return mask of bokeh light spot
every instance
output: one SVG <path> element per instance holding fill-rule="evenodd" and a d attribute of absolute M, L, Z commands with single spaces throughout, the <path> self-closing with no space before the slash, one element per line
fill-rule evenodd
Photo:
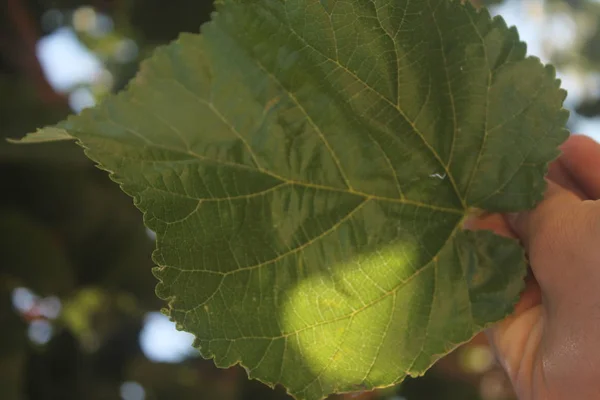
<path fill-rule="evenodd" d="M 26 288 L 22 287 L 18 287 L 13 290 L 12 295 L 12 303 L 14 308 L 20 313 L 25 313 L 34 307 L 35 303 L 38 301 L 38 297 L 30 290 Z"/>
<path fill-rule="evenodd" d="M 51 325 L 47 320 L 39 319 L 31 322 L 28 328 L 28 336 L 30 340 L 34 343 L 39 345 L 43 345 L 49 342 L 52 337 L 53 329 Z"/>
<path fill-rule="evenodd" d="M 146 396 L 144 388 L 138 383 L 133 381 L 129 381 L 123 383 L 120 388 L 120 393 L 122 400 L 144 400 Z"/>
<path fill-rule="evenodd" d="M 147 358 L 155 362 L 178 363 L 190 357 L 198 355 L 197 350 L 192 347 L 194 337 L 192 334 L 176 330 L 175 323 L 170 321 L 168 317 L 157 312 L 151 312 L 146 315 L 143 328 L 140 334 L 140 343 L 142 350 Z"/>

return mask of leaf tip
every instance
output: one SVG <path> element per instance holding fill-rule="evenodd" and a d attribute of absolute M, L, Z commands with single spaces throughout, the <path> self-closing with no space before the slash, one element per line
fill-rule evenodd
<path fill-rule="evenodd" d="M 68 140 L 74 140 L 76 139 L 72 136 L 64 129 L 56 127 L 47 127 L 45 128 L 39 129 L 32 133 L 28 133 L 23 137 L 19 139 L 12 139 L 10 138 L 6 139 L 8 143 L 15 144 L 35 144 L 52 142 Z"/>

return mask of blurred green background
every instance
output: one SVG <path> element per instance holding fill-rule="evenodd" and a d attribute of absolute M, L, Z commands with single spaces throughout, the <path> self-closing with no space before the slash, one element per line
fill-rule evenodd
<path fill-rule="evenodd" d="M 282 388 L 271 389 L 255 381 L 248 381 L 243 369 L 218 370 L 190 347 L 190 335 L 180 332 L 159 311 L 164 304 L 154 296 L 155 280 L 150 271 L 154 234 L 143 226 L 140 213 L 106 174 L 93 166 L 72 142 L 30 146 L 8 145 L 3 138 L 16 138 L 100 101 L 104 96 L 122 89 L 135 73 L 139 64 L 155 47 L 175 39 L 180 31 L 195 32 L 211 16 L 211 0 L 3 0 L 0 9 L 0 400 L 201 399 L 288 399 Z M 570 130 L 600 136 L 600 2 L 593 0 L 506 0 L 488 2 L 494 14 L 502 13 L 510 24 L 516 24 L 531 53 L 556 64 L 569 96 L 566 106 L 571 110 Z M 401 386 L 384 390 L 335 397 L 341 399 L 436 400 L 513 400 L 506 377 L 495 363 L 482 335 L 437 364 L 424 378 L 405 381 Z M 487 1 L 473 0 L 479 7 Z"/>

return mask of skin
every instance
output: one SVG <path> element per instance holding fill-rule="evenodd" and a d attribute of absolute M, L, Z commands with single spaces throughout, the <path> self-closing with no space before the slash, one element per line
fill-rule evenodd
<path fill-rule="evenodd" d="M 545 198 L 534 210 L 513 215 L 491 215 L 468 222 L 469 229 L 489 229 L 499 234 L 516 238 L 522 242 L 530 261 L 531 269 L 526 288 L 512 316 L 493 327 L 487 333 L 498 359 L 508 374 L 520 400 L 533 400 L 600 399 L 600 199 L 600 144 L 584 136 L 574 135 L 562 146 L 563 155 L 550 166 L 548 188 Z"/>

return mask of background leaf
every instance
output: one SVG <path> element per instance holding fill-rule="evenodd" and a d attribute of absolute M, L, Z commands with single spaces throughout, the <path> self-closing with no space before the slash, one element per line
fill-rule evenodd
<path fill-rule="evenodd" d="M 533 206 L 542 194 L 547 163 L 558 155 L 557 147 L 566 137 L 566 112 L 560 109 L 565 93 L 558 88 L 553 69 L 527 57 L 515 31 L 487 14 L 449 0 L 405 1 L 228 1 L 224 1 L 212 23 L 205 25 L 202 36 L 188 35 L 155 52 L 127 91 L 60 125 L 86 146 L 88 155 L 103 166 L 144 211 L 147 225 L 157 233 L 158 295 L 170 301 L 170 314 L 180 327 L 195 334 L 202 353 L 224 367 L 241 362 L 251 376 L 271 384 L 280 382 L 299 398 L 318 399 L 330 393 L 393 385 L 408 375 L 420 375 L 442 355 L 509 312 L 521 288 L 525 266 L 522 251 L 514 241 L 483 232 L 463 233 L 460 224 L 473 207 L 494 211 L 515 211 Z"/>

